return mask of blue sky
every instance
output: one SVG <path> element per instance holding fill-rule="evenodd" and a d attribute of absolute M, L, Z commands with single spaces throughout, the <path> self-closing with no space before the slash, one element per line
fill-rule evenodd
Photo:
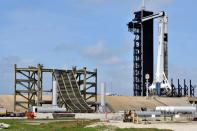
<path fill-rule="evenodd" d="M 35 65 L 39 63 L 43 64 L 47 68 L 70 68 L 74 66 L 81 68 L 85 66 L 91 70 L 98 67 L 98 78 L 99 82 L 107 82 L 108 86 L 108 91 L 121 94 L 128 95 L 132 95 L 132 59 L 133 35 L 129 33 L 126 25 L 133 17 L 132 13 L 140 8 L 141 0 L 55 0 L 19 0 L 7 0 L 5 1 L 0 1 L 0 44 L 1 48 L 0 55 L 0 94 L 7 93 L 13 93 L 13 64 L 23 67 Z M 168 13 L 169 19 L 169 59 L 170 77 L 177 78 L 183 78 L 192 79 L 193 83 L 197 83 L 197 71 L 196 50 L 197 46 L 196 42 L 197 26 L 196 27 L 197 19 L 196 9 L 197 1 L 193 0 L 184 1 L 176 0 L 146 0 L 146 10 L 152 10 L 156 12 L 164 10 Z M 155 20 L 155 35 L 157 35 L 157 22 Z M 155 37 L 155 46 L 157 43 L 157 37 Z M 49 84 L 44 88 L 49 88 Z"/>

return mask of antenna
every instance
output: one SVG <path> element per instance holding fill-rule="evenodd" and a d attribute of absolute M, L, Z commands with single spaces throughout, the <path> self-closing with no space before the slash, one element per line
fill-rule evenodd
<path fill-rule="evenodd" d="M 145 0 L 142 0 L 142 4 L 141 9 L 144 10 L 145 10 Z"/>

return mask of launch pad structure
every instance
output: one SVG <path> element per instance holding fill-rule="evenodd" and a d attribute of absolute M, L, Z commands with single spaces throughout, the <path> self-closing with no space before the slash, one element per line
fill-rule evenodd
<path fill-rule="evenodd" d="M 133 59 L 133 90 L 134 96 L 145 96 L 150 92 L 150 88 L 155 88 L 157 93 L 156 94 L 158 95 L 175 97 L 188 96 L 194 96 L 194 90 L 195 86 L 191 84 L 191 80 L 189 80 L 189 85 L 186 84 L 186 80 L 184 78 L 184 83 L 182 87 L 178 78 L 178 84 L 177 88 L 174 84 L 172 80 L 170 85 L 168 78 L 168 37 L 167 28 L 168 18 L 165 12 L 163 11 L 157 14 L 153 14 L 153 12 L 151 11 L 146 11 L 143 4 L 141 11 L 134 12 L 134 19 L 130 22 L 128 24 L 128 28 L 130 32 L 133 32 L 134 36 Z M 159 21 L 158 44 L 157 67 L 156 71 L 156 75 L 154 75 L 154 46 L 153 42 L 154 20 L 156 18 L 160 18 Z M 147 73 L 149 76 L 149 84 L 152 86 L 146 86 L 146 81 L 145 77 Z M 163 87 L 162 91 L 160 91 L 160 90 L 162 83 L 164 87 Z M 154 80 L 153 81 L 153 76 L 155 76 Z"/>
<path fill-rule="evenodd" d="M 171 84 L 169 84 L 168 77 L 168 52 L 167 15 L 164 11 L 155 15 L 153 11 L 148 11 L 142 8 L 142 10 L 134 12 L 134 19 L 128 23 L 128 30 L 134 34 L 133 59 L 133 90 L 134 96 L 149 96 L 146 94 L 171 97 L 185 97 L 189 96 L 192 97 L 196 95 L 194 93 L 195 87 L 189 79 L 189 83 L 184 79 L 183 87 L 179 79 L 177 87 L 171 79 Z M 42 106 L 46 104 L 52 104 L 52 100 L 46 99 L 45 100 L 43 96 L 47 93 L 52 93 L 52 87 L 54 80 L 57 82 L 58 92 L 53 94 L 58 94 L 57 103 L 59 107 L 64 107 L 68 108 L 72 111 L 78 113 L 87 113 L 92 112 L 92 108 L 88 107 L 95 107 L 96 111 L 98 106 L 97 99 L 97 68 L 92 71 L 88 71 L 85 67 L 81 69 L 77 69 L 76 66 L 69 70 L 63 69 L 47 69 L 38 63 L 37 67 L 19 68 L 14 64 L 14 112 L 19 107 L 26 110 L 33 106 Z M 156 78 L 159 76 L 161 81 L 155 80 L 154 77 L 154 19 L 159 17 L 159 28 L 158 55 L 161 61 L 157 63 Z M 48 87 L 46 91 L 42 83 L 45 83 L 45 74 L 50 74 L 51 80 L 51 87 Z M 166 79 L 169 88 L 168 92 L 160 91 L 161 85 L 159 84 L 163 84 Z M 155 83 L 155 88 L 150 89 L 150 88 Z M 148 81 L 145 76 L 148 74 L 149 76 Z M 155 94 L 155 89 L 158 91 Z M 165 79 L 162 77 L 165 76 Z"/>
<path fill-rule="evenodd" d="M 138 23 L 134 24 L 131 21 L 128 25 L 129 31 L 133 32 L 135 37 L 134 39 L 133 56 L 133 88 L 134 96 L 146 96 L 146 88 L 145 81 L 146 83 L 145 76 L 147 74 L 149 74 L 150 77 L 149 82 L 152 83 L 153 81 L 153 52 L 154 48 L 153 43 L 153 20 L 148 20 L 150 21 L 143 22 L 142 24 Z M 133 21 L 140 21 L 142 17 L 145 17 L 153 14 L 154 13 L 150 11 L 146 11 L 142 10 L 134 13 L 135 17 Z"/>
<path fill-rule="evenodd" d="M 44 104 L 50 104 L 53 102 L 50 100 L 45 100 L 43 96 L 47 93 L 52 93 L 52 89 L 46 90 L 43 86 L 44 80 L 44 76 L 49 74 L 51 78 L 51 82 L 55 79 L 54 74 L 56 70 L 54 69 L 47 69 L 42 66 L 42 65 L 38 64 L 37 67 L 19 68 L 15 63 L 14 68 L 14 111 L 18 110 L 18 108 L 25 110 L 26 110 L 30 107 L 35 106 L 41 106 Z M 92 106 L 94 106 L 96 111 L 97 107 L 95 103 L 97 102 L 97 68 L 92 71 L 88 71 L 85 67 L 81 69 L 76 69 L 78 68 L 74 67 L 70 70 L 57 70 L 59 71 L 68 73 L 72 72 L 78 85 L 79 90 L 82 97 L 86 102 Z M 58 103 L 60 107 L 66 106 L 67 103 L 62 103 L 62 100 L 59 96 Z"/>

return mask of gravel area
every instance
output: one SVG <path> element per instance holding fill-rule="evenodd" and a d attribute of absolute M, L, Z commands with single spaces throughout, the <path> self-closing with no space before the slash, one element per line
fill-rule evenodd
<path fill-rule="evenodd" d="M 86 126 L 89 127 L 93 127 L 103 125 L 108 126 L 112 126 L 120 128 L 149 128 L 166 129 L 170 129 L 174 131 L 197 131 L 197 122 L 187 122 L 171 123 L 162 123 L 146 124 L 140 124 L 126 123 L 115 121 L 111 121 L 109 122 L 99 122 L 92 125 Z"/>

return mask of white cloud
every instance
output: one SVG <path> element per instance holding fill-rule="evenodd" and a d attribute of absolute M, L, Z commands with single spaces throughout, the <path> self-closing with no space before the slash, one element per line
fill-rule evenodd
<path fill-rule="evenodd" d="M 121 60 L 122 59 L 117 56 L 113 56 L 108 59 L 104 60 L 104 63 L 109 64 L 116 64 L 124 62 Z"/>
<path fill-rule="evenodd" d="M 87 47 L 86 47 L 82 49 L 81 50 L 81 54 L 83 57 L 88 59 L 92 61 L 97 63 L 97 64 L 99 63 L 101 65 L 116 65 L 123 64 L 124 62 L 123 58 L 121 58 L 121 56 L 117 50 L 118 50 L 120 49 L 116 49 L 107 47 L 107 46 L 104 42 L 100 41 L 95 44 Z"/>
<path fill-rule="evenodd" d="M 102 54 L 106 55 L 107 51 L 106 47 L 104 47 L 104 42 L 100 41 L 99 42 L 91 46 L 87 47 L 83 49 L 82 48 L 82 53 L 84 53 L 86 55 L 95 56 L 96 57 L 101 55 Z"/>
<path fill-rule="evenodd" d="M 120 48 L 116 47 L 116 48 L 106 46 L 108 45 L 101 41 L 100 41 L 95 44 L 88 47 L 87 47 L 81 51 L 81 55 L 88 60 L 96 65 L 97 65 L 99 73 L 99 82 L 106 82 L 108 86 L 108 91 L 110 92 L 119 94 L 124 95 L 132 95 L 132 63 L 133 62 L 129 61 L 122 56 L 122 54 L 125 54 L 128 50 L 129 49 L 124 47 L 129 45 L 126 44 L 124 45 Z"/>
<path fill-rule="evenodd" d="M 95 63 L 101 65 L 108 65 L 117 64 L 121 64 L 125 63 L 125 61 L 123 57 L 122 58 L 123 53 L 128 52 L 128 44 L 123 44 L 121 48 L 113 47 L 108 47 L 106 43 L 102 41 L 98 41 L 97 43 L 93 44 L 65 44 L 57 45 L 54 49 L 55 52 L 66 52 L 73 53 L 79 55 L 84 59 L 86 59 L 90 62 Z"/>
<path fill-rule="evenodd" d="M 101 40 L 94 44 L 64 44 L 57 46 L 55 52 L 65 52 L 69 51 L 69 53 L 76 54 L 77 57 L 81 57 L 80 59 L 82 64 L 88 64 L 88 70 L 92 64 L 93 68 L 98 68 L 98 85 L 99 87 L 101 82 L 106 82 L 108 87 L 108 91 L 111 92 L 120 94 L 125 95 L 131 95 L 132 93 L 132 62 L 125 58 L 124 57 L 125 54 L 130 53 L 128 49 L 128 44 L 122 44 L 121 47 L 112 47 L 108 46 L 108 44 Z"/>

